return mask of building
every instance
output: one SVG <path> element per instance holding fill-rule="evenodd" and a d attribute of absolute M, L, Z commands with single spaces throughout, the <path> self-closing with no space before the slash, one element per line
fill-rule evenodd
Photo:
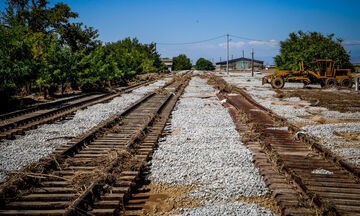
<path fill-rule="evenodd" d="M 355 72 L 359 73 L 360 71 L 360 63 L 356 64 L 353 64 Z"/>
<path fill-rule="evenodd" d="M 252 68 L 252 60 L 247 58 L 239 58 L 235 59 L 229 60 L 229 70 L 251 70 Z M 227 62 L 226 61 L 216 62 L 216 70 L 226 70 L 227 64 Z M 263 67 L 263 61 L 257 60 L 254 59 L 254 68 L 257 69 L 262 69 Z"/>
<path fill-rule="evenodd" d="M 172 67 L 173 63 L 172 59 L 166 58 L 162 58 L 161 61 L 164 62 L 165 65 L 167 65 L 169 71 L 171 72 L 172 71 Z"/>

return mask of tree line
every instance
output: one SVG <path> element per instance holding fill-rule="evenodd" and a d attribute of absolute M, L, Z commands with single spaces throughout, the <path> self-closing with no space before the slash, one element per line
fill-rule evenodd
<path fill-rule="evenodd" d="M 52 94 L 60 88 L 63 93 L 66 85 L 70 85 L 74 89 L 90 90 L 96 88 L 101 88 L 117 83 L 125 82 L 134 79 L 137 74 L 157 72 L 167 68 L 161 61 L 160 56 L 157 52 L 154 44 L 142 44 L 135 38 L 128 38 L 112 43 L 105 44 L 98 40 L 98 31 L 79 22 L 71 22 L 78 17 L 78 13 L 72 11 L 68 5 L 60 2 L 51 7 L 47 0 L 6 0 L 7 7 L 0 14 L 0 99 L 8 99 L 17 94 L 22 89 L 29 93 L 34 86 L 41 90 L 45 96 Z"/>
<path fill-rule="evenodd" d="M 192 68 L 192 64 L 190 59 L 184 54 L 180 54 L 179 56 L 173 58 L 173 70 L 189 70 Z M 214 70 L 215 68 L 212 62 L 203 58 L 199 58 L 196 63 L 195 65 L 195 69 L 198 70 Z"/>

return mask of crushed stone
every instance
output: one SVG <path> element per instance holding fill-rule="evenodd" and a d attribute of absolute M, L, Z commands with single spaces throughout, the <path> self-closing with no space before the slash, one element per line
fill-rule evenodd
<path fill-rule="evenodd" d="M 76 111 L 72 119 L 39 126 L 37 129 L 28 131 L 22 136 L 14 140 L 5 140 L 0 143 L 0 182 L 4 181 L 8 172 L 16 171 L 29 164 L 37 161 L 41 158 L 51 154 L 55 149 L 64 145 L 69 142 L 72 138 L 84 133 L 116 113 L 122 111 L 132 103 L 144 96 L 147 93 L 163 86 L 166 82 L 170 81 L 170 78 L 166 78 L 152 84 L 139 88 L 127 94 L 123 94 L 106 103 L 103 103 L 90 106 L 85 109 Z"/>
<path fill-rule="evenodd" d="M 245 196 L 259 196 L 268 193 L 268 191 L 263 180 L 253 162 L 253 157 L 252 152 L 243 145 L 240 137 L 226 108 L 216 103 L 217 97 L 198 98 L 193 96 L 201 94 L 217 92 L 212 87 L 207 84 L 207 80 L 196 77 L 194 77 L 186 88 L 184 93 L 178 102 L 165 129 L 172 133 L 161 139 L 158 149 L 154 152 L 152 160 L 150 180 L 154 182 L 158 182 L 170 184 L 187 185 L 197 187 L 197 189 L 187 194 L 186 197 L 203 198 L 210 198 L 217 201 L 223 201 L 232 198 L 236 199 Z M 210 211 L 214 215 L 221 215 L 235 210 L 231 203 L 227 205 L 211 206 L 189 210 L 192 213 L 183 213 L 186 215 L 198 214 L 203 215 Z M 254 212 L 261 211 L 259 205 L 250 205 L 251 208 L 244 208 L 237 206 L 239 212 L 244 211 Z"/>

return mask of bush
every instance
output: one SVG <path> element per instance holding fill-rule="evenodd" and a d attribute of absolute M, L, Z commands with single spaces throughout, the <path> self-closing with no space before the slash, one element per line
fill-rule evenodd
<path fill-rule="evenodd" d="M 196 63 L 195 68 L 198 70 L 214 70 L 215 68 L 211 61 L 207 60 L 203 58 L 199 58 Z"/>
<path fill-rule="evenodd" d="M 185 56 L 187 55 L 183 54 L 181 54 L 178 56 L 173 58 L 173 70 L 187 70 L 191 69 L 192 65 L 190 59 Z"/>

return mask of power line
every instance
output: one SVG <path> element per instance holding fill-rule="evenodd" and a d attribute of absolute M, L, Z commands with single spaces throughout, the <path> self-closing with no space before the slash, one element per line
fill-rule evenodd
<path fill-rule="evenodd" d="M 163 42 L 165 43 L 160 42 L 156 42 L 157 45 L 185 45 L 201 43 L 218 39 L 227 36 L 226 34 L 215 37 L 203 40 L 196 41 L 190 42 Z M 231 37 L 232 37 L 244 40 L 252 41 L 256 41 L 269 43 L 269 41 L 264 40 L 260 40 L 252 38 L 245 37 L 231 34 L 228 35 Z M 356 43 L 351 43 L 353 44 L 343 44 L 343 46 L 359 46 L 360 44 Z M 277 43 L 278 45 L 278 42 Z"/>
<path fill-rule="evenodd" d="M 201 43 L 209 41 L 218 39 L 226 36 L 227 35 L 222 35 L 220 36 L 208 39 L 197 41 L 191 42 L 175 43 L 157 43 L 155 44 L 162 45 L 183 45 L 192 44 Z"/>
<path fill-rule="evenodd" d="M 238 38 L 243 40 L 258 41 L 265 42 L 269 42 L 269 41 L 254 39 L 245 37 L 234 35 L 229 35 L 232 37 Z"/>
<path fill-rule="evenodd" d="M 165 43 L 160 42 L 156 42 L 157 45 L 183 45 L 192 44 L 201 43 L 218 39 L 227 36 L 225 35 L 220 35 L 220 36 L 208 39 L 198 41 L 188 42 L 163 42 Z M 253 39 L 240 36 L 234 35 L 229 35 L 229 36 L 245 40 L 258 41 L 264 42 L 268 42 L 269 41 Z"/>

